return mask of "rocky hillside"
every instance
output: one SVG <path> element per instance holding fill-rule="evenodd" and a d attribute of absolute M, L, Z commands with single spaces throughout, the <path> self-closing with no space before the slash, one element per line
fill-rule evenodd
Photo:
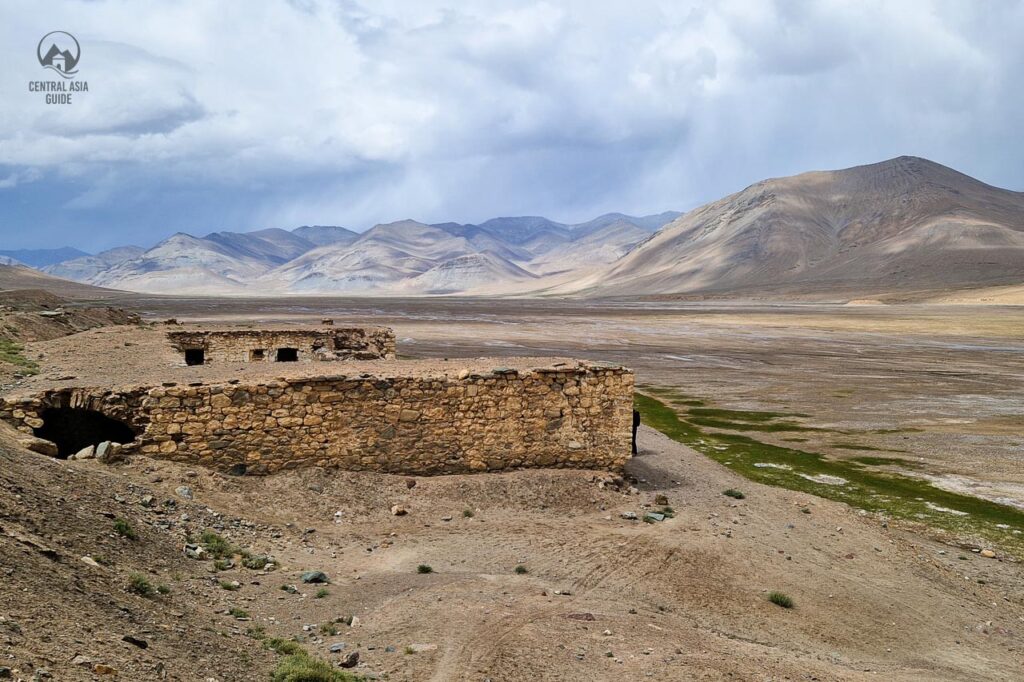
<path fill-rule="evenodd" d="M 609 267 L 565 288 L 597 295 L 745 292 L 852 292 L 861 293 L 945 289 L 1014 284 L 1024 281 L 1024 194 L 997 188 L 925 159 L 902 157 L 885 162 L 838 171 L 812 172 L 786 178 L 766 180 L 683 215 Z"/>

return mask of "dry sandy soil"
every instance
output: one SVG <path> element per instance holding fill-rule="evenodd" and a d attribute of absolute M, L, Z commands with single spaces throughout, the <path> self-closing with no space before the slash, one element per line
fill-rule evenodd
<path fill-rule="evenodd" d="M 600 486 L 601 472 L 543 471 L 421 478 L 311 470 L 264 477 L 234 477 L 140 457 L 121 465 L 58 461 L 20 449 L 0 433 L 0 664 L 27 681 L 43 666 L 59 680 L 97 680 L 96 664 L 112 666 L 121 680 L 264 680 L 278 659 L 246 631 L 259 628 L 269 637 L 300 637 L 308 650 L 331 660 L 359 651 L 358 674 L 408 681 L 645 680 L 1014 680 L 1024 678 L 1024 568 L 1001 552 L 988 559 L 820 497 L 756 484 L 655 431 L 642 428 L 640 454 L 628 467 L 638 492 Z M 319 320 L 391 324 L 398 333 L 400 355 L 444 358 L 504 355 L 574 355 L 631 365 L 642 383 L 672 387 L 727 407 L 799 410 L 815 426 L 854 432 L 860 442 L 910 451 L 938 475 L 957 475 L 995 495 L 1013 495 L 1021 479 L 1019 433 L 1024 313 L 1014 308 L 875 306 L 843 307 L 461 301 L 230 301 L 139 298 L 132 307 L 151 317 L 250 322 Z M 241 547 L 276 557 L 281 568 L 269 573 L 240 568 L 214 573 L 211 562 L 188 559 L 180 552 L 185 539 L 211 527 Z M 620 518 L 621 512 L 656 509 L 655 496 L 665 495 L 676 516 L 652 525 Z M 170 594 L 147 599 L 125 591 L 133 571 L 170 588 Z M 332 578 L 325 597 L 300 581 L 301 572 L 316 569 Z M 114 517 L 124 517 L 139 533 L 130 541 L 113 533 Z M 786 592 L 796 603 L 788 611 L 767 601 L 770 590 Z M 358 620 L 322 635 L 319 626 L 350 616 Z M 897 435 L 874 432 L 910 425 L 916 430 Z M 80 558 L 98 554 L 108 565 L 90 566 Z M 147 641 L 146 650 L 123 640 L 125 634 Z M 243 608 L 251 620 L 236 620 L 227 610 Z M 728 487 L 743 491 L 743 501 L 722 495 Z M 241 589 L 226 591 L 219 582 L 236 580 Z M 389 513 L 395 503 L 409 510 L 404 517 Z M 832 435 L 813 433 L 825 448 Z M 176 491 L 189 486 L 193 501 Z"/>
<path fill-rule="evenodd" d="M 1024 595 L 1019 564 L 984 558 L 921 540 L 835 503 L 750 483 L 658 433 L 643 429 L 641 454 L 628 468 L 640 481 L 637 495 L 597 487 L 601 473 L 573 471 L 526 471 L 495 475 L 419 478 L 411 489 L 404 477 L 310 470 L 260 478 L 235 478 L 142 458 L 114 467 L 93 462 L 61 462 L 5 446 L 2 456 L 2 564 L 0 641 L 9 667 L 25 680 L 40 666 L 61 679 L 90 679 L 96 663 L 116 668 L 121 679 L 250 680 L 263 678 L 274 660 L 246 630 L 259 626 L 268 636 L 301 638 L 307 648 L 330 659 L 358 650 L 361 671 L 394 680 L 818 679 L 823 680 L 1019 679 L 1024 648 Z M 188 560 L 179 552 L 187 534 L 198 535 L 205 528 L 218 529 L 235 544 L 276 557 L 282 567 L 270 573 L 239 568 L 213 574 L 210 561 Z M 655 525 L 622 519 L 621 511 L 643 512 L 659 493 L 666 495 L 677 516 Z M 148 599 L 125 592 L 133 570 L 171 588 L 170 595 Z M 332 580 L 325 598 L 299 580 L 303 570 L 324 570 Z M 111 532 L 114 516 L 128 519 L 140 537 L 129 541 Z M 781 609 L 765 599 L 769 590 L 781 590 L 795 599 L 795 609 Z M 358 621 L 321 636 L 319 625 L 354 615 Z M 80 557 L 101 555 L 108 566 L 88 566 Z M 733 487 L 747 494 L 740 502 L 720 494 Z M 252 620 L 240 621 L 225 612 L 242 607 Z M 122 640 L 126 634 L 147 642 L 145 651 Z M 240 582 L 237 592 L 221 589 L 220 580 Z M 183 484 L 194 492 L 190 502 L 175 491 Z M 404 517 L 389 513 L 395 503 L 409 509 Z M 418 564 L 433 566 L 433 574 L 417 574 Z M 346 643 L 342 655 L 328 652 L 337 642 Z M 298 585 L 297 595 L 280 590 L 284 584 Z M 72 663 L 81 654 L 92 663 Z"/>

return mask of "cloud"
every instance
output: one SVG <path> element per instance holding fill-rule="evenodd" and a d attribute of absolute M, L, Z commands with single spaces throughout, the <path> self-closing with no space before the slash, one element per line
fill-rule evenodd
<path fill-rule="evenodd" d="M 1023 6 L 922 0 L 848 0 L 598 1 L 315 0 L 257 3 L 199 1 L 144 5 L 118 0 L 49 3 L 45 12 L 28 0 L 8 3 L 0 30 L 0 90 L 0 238 L 12 247 L 64 242 L 88 248 L 152 241 L 176 230 L 249 229 L 305 223 L 342 224 L 359 229 L 394 218 L 474 221 L 501 214 L 530 213 L 574 222 L 605 211 L 649 212 L 690 208 L 765 177 L 870 162 L 906 153 L 926 156 L 1005 187 L 1024 188 L 1017 131 L 1024 90 L 1024 55 L 1014 47 L 1024 25 Z M 70 105 L 47 105 L 25 83 L 52 77 L 35 62 L 37 37 L 57 28 L 74 33 L 83 47 L 78 78 L 90 84 Z"/>

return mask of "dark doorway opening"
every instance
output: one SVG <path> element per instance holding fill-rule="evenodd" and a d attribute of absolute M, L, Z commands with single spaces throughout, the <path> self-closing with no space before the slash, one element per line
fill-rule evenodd
<path fill-rule="evenodd" d="M 205 353 L 204 349 L 187 349 L 184 351 L 185 357 L 186 365 L 191 366 L 205 364 Z"/>
<path fill-rule="evenodd" d="M 96 411 L 82 408 L 46 408 L 41 415 L 44 425 L 34 430 L 34 435 L 52 442 L 56 444 L 59 458 L 64 459 L 90 445 L 97 445 L 105 441 L 109 441 L 123 444 L 131 442 L 135 437 L 134 431 L 126 424 Z"/>
<path fill-rule="evenodd" d="M 265 349 L 252 349 L 250 352 L 250 361 L 263 361 L 265 358 Z"/>
<path fill-rule="evenodd" d="M 276 355 L 277 362 L 298 362 L 298 349 L 294 348 L 278 348 Z"/>

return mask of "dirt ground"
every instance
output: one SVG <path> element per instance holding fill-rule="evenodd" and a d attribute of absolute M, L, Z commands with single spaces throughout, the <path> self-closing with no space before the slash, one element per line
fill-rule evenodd
<path fill-rule="evenodd" d="M 421 478 L 311 470 L 264 477 L 232 477 L 139 457 L 125 465 L 59 461 L 7 447 L 3 455 L 3 571 L 0 596 L 5 664 L 30 680 L 29 670 L 44 666 L 59 679 L 95 679 L 86 665 L 71 663 L 79 655 L 115 668 L 122 679 L 261 680 L 274 662 L 249 629 L 274 637 L 298 637 L 308 649 L 330 659 L 358 650 L 360 671 L 393 680 L 617 680 L 628 679 L 1019 680 L 1024 656 L 1024 593 L 1020 565 L 932 544 L 835 503 L 751 483 L 653 431 L 642 429 L 641 452 L 628 469 L 640 482 L 637 494 L 599 487 L 601 472 L 527 471 L 491 475 Z M 281 568 L 269 573 L 240 568 L 213 573 L 212 562 L 187 559 L 179 552 L 187 534 L 195 536 L 212 527 L 238 546 L 275 557 Z M 133 570 L 171 588 L 170 594 L 149 599 L 126 593 L 124 586 Z M 656 495 L 665 494 L 676 516 L 653 524 L 619 518 L 622 512 L 654 509 Z M 323 570 L 331 580 L 325 597 L 299 579 L 305 570 Z M 126 541 L 111 531 L 114 516 L 128 519 L 140 538 Z M 765 598 L 774 589 L 792 596 L 796 607 L 784 610 Z M 319 626 L 350 616 L 357 620 L 325 635 Z M 80 558 L 103 554 L 106 566 L 92 567 Z M 249 620 L 239 621 L 226 612 L 234 606 L 246 610 Z M 146 650 L 122 641 L 126 634 L 148 642 Z M 721 495 L 729 487 L 745 492 L 743 501 Z M 223 590 L 219 582 L 238 580 L 240 590 Z M 409 510 L 405 516 L 391 515 L 395 503 Z M 189 486 L 194 500 L 183 499 L 179 487 Z M 420 563 L 434 568 L 430 575 L 416 572 Z"/>
<path fill-rule="evenodd" d="M 750 481 L 659 433 L 642 427 L 639 454 L 627 467 L 638 491 L 606 485 L 603 472 L 538 470 L 483 475 L 416 478 L 322 470 L 290 472 L 268 477 L 238 477 L 137 457 L 124 464 L 56 460 L 22 450 L 0 432 L 0 666 L 29 681 L 42 666 L 57 680 L 264 680 L 279 658 L 261 644 L 267 637 L 296 638 L 312 653 L 333 661 L 358 651 L 357 675 L 413 682 L 558 680 L 1018 680 L 1024 676 L 1024 567 L 1000 552 L 990 558 L 946 544 L 839 503 Z M 151 318 L 304 321 L 323 318 L 394 326 L 402 356 L 443 358 L 514 355 L 584 357 L 632 365 L 641 383 L 672 387 L 726 407 L 800 410 L 809 424 L 925 460 L 927 473 L 958 476 L 995 494 L 1011 496 L 1020 478 L 1020 407 L 1024 314 L 1014 309 L 912 306 L 770 307 L 439 301 L 194 301 L 139 298 L 132 307 Z M 215 572 L 212 560 L 187 559 L 181 547 L 209 528 L 250 552 L 272 555 L 280 567 L 270 572 L 237 567 Z M 125 590 L 135 572 L 171 592 L 146 598 Z M 675 516 L 650 524 L 619 516 L 662 509 L 664 495 Z M 314 569 L 327 573 L 330 585 L 303 585 L 301 574 Z M 129 541 L 112 530 L 117 517 L 127 520 L 139 537 Z M 796 605 L 787 610 L 768 601 L 769 591 L 784 592 Z M 740 500 L 721 494 L 728 488 L 743 492 Z M 826 447 L 832 433 L 812 433 Z M 96 567 L 81 557 L 103 557 Z"/>

